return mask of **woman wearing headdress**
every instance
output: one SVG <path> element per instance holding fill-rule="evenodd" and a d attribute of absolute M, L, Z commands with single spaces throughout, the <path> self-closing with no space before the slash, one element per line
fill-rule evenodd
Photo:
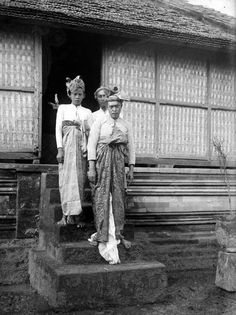
<path fill-rule="evenodd" d="M 108 114 L 95 121 L 91 128 L 88 143 L 88 156 L 89 164 L 88 179 L 94 186 L 92 190 L 94 205 L 94 213 L 96 228 L 97 232 L 91 236 L 89 240 L 92 245 L 97 245 L 101 256 L 111 264 L 116 264 L 120 262 L 117 246 L 120 242 L 127 248 L 131 246 L 130 242 L 124 239 L 122 232 L 124 226 L 125 210 L 125 160 L 129 165 L 129 170 L 127 176 L 127 181 L 130 182 L 133 180 L 133 167 L 135 163 L 135 157 L 134 144 L 131 127 L 124 119 L 120 118 L 120 114 L 123 102 L 119 94 L 116 94 L 108 97 Z"/>
<path fill-rule="evenodd" d="M 71 100 L 71 104 L 60 105 L 58 108 L 56 120 L 56 139 L 58 152 L 57 156 L 57 160 L 59 164 L 59 188 L 63 215 L 61 220 L 57 223 L 60 225 L 73 224 L 77 223 L 77 226 L 80 227 L 82 223 L 78 219 L 82 211 L 83 190 L 86 177 L 86 173 L 87 139 L 90 128 L 93 122 L 92 112 L 88 109 L 82 106 L 81 103 L 85 96 L 85 85 L 82 79 L 78 76 L 73 80 L 67 78 L 66 86 L 67 88 L 67 94 Z"/>

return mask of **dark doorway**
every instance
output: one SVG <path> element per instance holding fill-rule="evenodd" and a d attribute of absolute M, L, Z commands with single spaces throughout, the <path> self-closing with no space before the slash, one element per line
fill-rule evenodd
<path fill-rule="evenodd" d="M 78 32 L 70 30 L 54 30 L 45 36 L 43 40 L 43 87 L 42 110 L 42 152 L 41 163 L 48 164 L 55 164 L 57 151 L 55 137 L 55 131 L 56 111 L 48 102 L 54 102 L 55 94 L 57 94 L 60 104 L 70 103 L 70 100 L 67 96 L 65 83 L 67 77 L 74 78 L 79 74 L 85 82 L 86 93 L 86 97 L 82 105 L 93 111 L 97 109 L 97 105 L 94 99 L 94 92 L 100 84 L 101 80 L 102 41 L 100 36 L 94 34 Z"/>

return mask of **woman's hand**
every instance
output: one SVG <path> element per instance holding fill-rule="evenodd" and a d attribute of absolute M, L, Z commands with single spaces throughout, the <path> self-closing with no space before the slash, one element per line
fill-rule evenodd
<path fill-rule="evenodd" d="M 94 184 L 96 180 L 96 173 L 95 169 L 89 169 L 88 173 L 87 171 L 88 180 L 92 183 Z"/>
<path fill-rule="evenodd" d="M 90 127 L 87 120 L 84 120 L 84 127 L 86 132 L 89 132 L 90 131 Z"/>
<path fill-rule="evenodd" d="M 87 173 L 88 178 L 89 182 L 95 184 L 96 178 L 95 160 L 89 160 L 89 171 Z"/>
<path fill-rule="evenodd" d="M 63 163 L 64 161 L 64 152 L 63 148 L 58 148 L 58 153 L 56 157 L 58 162 L 59 163 Z"/>
<path fill-rule="evenodd" d="M 129 170 L 127 174 L 127 183 L 128 185 L 132 183 L 130 182 L 132 182 L 134 177 L 133 172 L 133 165 L 130 165 Z"/>

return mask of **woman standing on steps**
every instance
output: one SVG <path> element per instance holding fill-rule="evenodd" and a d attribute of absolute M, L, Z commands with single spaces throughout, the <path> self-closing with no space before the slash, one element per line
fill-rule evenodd
<path fill-rule="evenodd" d="M 75 224 L 79 227 L 83 226 L 85 224 L 79 218 L 82 212 L 82 205 L 84 185 L 86 179 L 87 163 L 86 157 L 87 155 L 87 139 L 90 128 L 93 122 L 92 112 L 88 109 L 82 106 L 81 103 L 85 96 L 85 85 L 82 79 L 78 76 L 73 80 L 67 78 L 67 94 L 71 100 L 71 104 L 60 105 L 58 108 L 56 120 L 56 139 L 58 152 L 57 156 L 57 160 L 59 164 L 59 188 L 63 215 L 61 220 L 57 223 L 58 225 Z"/>
<path fill-rule="evenodd" d="M 117 94 L 108 97 L 108 109 L 109 115 L 105 115 L 99 119 L 96 120 L 92 126 L 88 142 L 88 155 L 89 165 L 88 178 L 94 187 L 92 191 L 94 203 L 94 213 L 96 228 L 97 232 L 91 236 L 89 240 L 92 245 L 97 245 L 101 256 L 111 264 L 116 264 L 120 262 L 117 246 L 120 242 L 127 248 L 131 246 L 130 242 L 124 239 L 122 232 L 124 227 L 125 207 L 125 181 L 126 177 L 125 172 L 125 162 L 126 158 L 129 165 L 129 170 L 127 176 L 128 184 L 133 180 L 133 167 L 135 163 L 135 158 L 134 143 L 131 128 L 127 122 L 119 117 L 124 100 Z"/>

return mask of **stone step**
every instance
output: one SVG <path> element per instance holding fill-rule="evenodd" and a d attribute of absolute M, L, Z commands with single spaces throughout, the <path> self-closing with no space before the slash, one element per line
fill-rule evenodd
<path fill-rule="evenodd" d="M 208 269 L 211 268 L 215 270 L 215 269 L 217 265 L 217 253 L 213 254 L 209 254 L 206 256 L 202 256 L 184 257 L 180 257 L 169 259 L 169 257 L 165 258 L 165 256 L 160 256 L 161 258 L 159 261 L 164 264 L 165 264 L 167 272 L 168 271 L 172 271 L 176 272 L 180 271 Z"/>
<path fill-rule="evenodd" d="M 165 266 L 157 261 L 153 262 L 138 262 L 115 265 L 104 264 L 84 265 L 67 265 L 59 263 L 55 260 L 47 256 L 44 251 L 32 249 L 29 255 L 29 266 L 30 282 L 33 288 L 37 290 L 48 302 L 51 307 L 63 309 L 67 311 L 89 309 L 98 309 L 110 306 L 119 306 L 152 303 L 163 297 L 167 283 L 167 278 Z"/>
<path fill-rule="evenodd" d="M 167 265 L 169 260 L 174 260 L 178 259 L 183 260 L 195 258 L 208 259 L 208 257 L 216 257 L 219 248 L 215 245 L 195 246 L 188 247 L 185 245 L 171 245 L 167 244 L 158 246 L 159 245 L 136 243 L 132 242 L 132 247 L 129 249 L 125 249 L 122 244 L 118 245 L 119 254 L 121 262 L 131 262 L 140 260 L 159 261 L 164 260 Z M 88 241 L 81 241 L 79 242 L 73 242 L 56 244 L 49 243 L 46 247 L 47 253 L 53 258 L 66 264 L 99 264 L 104 263 L 104 259 L 100 255 L 97 247 L 91 246 Z"/>
<path fill-rule="evenodd" d="M 79 241 L 81 242 L 65 243 L 59 245 L 61 246 L 52 246 L 50 243 L 47 247 L 47 254 L 59 261 L 65 264 L 82 264 L 86 265 L 91 264 L 102 264 L 106 263 L 99 253 L 98 246 L 91 246 L 88 241 Z M 140 248 L 134 243 L 130 249 L 125 249 L 123 245 L 119 244 L 118 246 L 119 256 L 122 263 L 124 263 L 136 261 L 141 258 Z"/>
<path fill-rule="evenodd" d="M 86 240 L 96 231 L 93 223 L 87 223 L 84 228 L 79 228 L 75 225 L 58 226 L 57 224 L 45 224 L 42 220 L 40 223 L 40 230 L 42 237 L 46 243 L 51 242 L 55 244 L 66 242 L 77 242 Z M 134 232 L 133 225 L 129 224 L 125 224 L 123 234 L 126 239 L 132 241 L 134 238 Z"/>
<path fill-rule="evenodd" d="M 210 236 L 212 237 L 197 237 L 188 239 L 188 238 L 164 238 L 155 238 L 149 239 L 149 242 L 158 245 L 162 245 L 164 246 L 169 245 L 174 247 L 175 245 L 177 246 L 182 245 L 186 247 L 186 246 L 199 245 L 200 247 L 211 246 L 216 246 L 218 245 L 215 236 Z"/>
<path fill-rule="evenodd" d="M 52 225 L 56 223 L 61 220 L 62 216 L 62 210 L 61 205 L 57 204 L 53 204 L 55 205 L 49 205 L 46 210 L 46 211 L 41 212 L 40 221 L 41 224 L 44 225 Z M 88 223 L 92 223 L 93 221 L 93 212 L 92 207 L 90 203 L 84 203 L 82 209 L 83 207 L 83 211 L 81 219 L 85 222 Z"/>

